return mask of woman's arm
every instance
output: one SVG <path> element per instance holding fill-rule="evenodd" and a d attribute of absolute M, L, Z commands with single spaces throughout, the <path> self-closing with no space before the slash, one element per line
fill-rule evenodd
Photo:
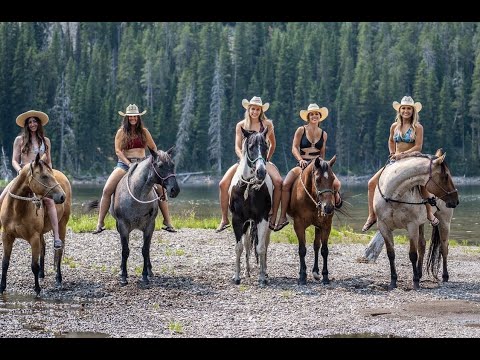
<path fill-rule="evenodd" d="M 14 142 L 13 148 L 12 161 L 12 166 L 15 170 L 18 173 L 21 169 L 20 162 L 21 164 L 21 146 L 22 140 L 21 136 L 17 136 Z"/>
<path fill-rule="evenodd" d="M 47 147 L 46 151 L 44 155 L 45 157 L 44 161 L 53 169 L 53 167 L 51 159 L 51 143 L 49 138 L 45 137 L 46 147 Z"/>
<path fill-rule="evenodd" d="M 270 145 L 269 150 L 267 154 L 267 161 L 270 161 L 273 156 L 274 153 L 276 148 L 276 140 L 274 130 L 274 126 L 272 121 L 268 119 L 267 123 L 268 131 L 267 135 L 269 140 Z"/>
<path fill-rule="evenodd" d="M 129 166 L 130 166 L 130 162 L 125 155 L 122 149 L 121 150 L 121 146 L 123 135 L 123 130 L 121 129 L 119 129 L 116 134 L 115 139 L 115 152 L 120 161 L 121 161 Z"/>
<path fill-rule="evenodd" d="M 148 129 L 144 128 L 144 131 L 146 139 L 146 144 L 149 149 L 156 152 L 157 151 L 157 147 L 155 143 L 151 134 Z"/>
<path fill-rule="evenodd" d="M 388 143 L 389 153 L 391 157 L 396 151 L 396 146 L 393 138 L 396 126 L 396 123 L 393 123 L 390 128 L 390 133 Z"/>
<path fill-rule="evenodd" d="M 243 121 L 239 121 L 236 126 L 235 139 L 235 152 L 238 158 L 241 159 L 242 159 L 242 146 L 243 134 L 241 129 L 243 124 Z"/>
<path fill-rule="evenodd" d="M 325 131 L 323 131 L 323 145 L 321 150 L 320 151 L 320 157 L 323 159 L 325 159 L 326 151 L 326 144 L 328 136 L 327 132 Z"/>

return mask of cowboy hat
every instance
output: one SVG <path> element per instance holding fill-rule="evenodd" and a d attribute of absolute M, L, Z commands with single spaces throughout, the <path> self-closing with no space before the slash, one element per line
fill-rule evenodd
<path fill-rule="evenodd" d="M 269 103 L 267 103 L 263 104 L 261 98 L 257 96 L 254 96 L 249 102 L 247 99 L 243 99 L 242 102 L 242 106 L 246 109 L 248 109 L 250 105 L 254 105 L 261 106 L 263 110 L 263 112 L 266 112 L 267 111 L 269 107 Z"/>
<path fill-rule="evenodd" d="M 49 118 L 47 114 L 43 112 L 34 110 L 30 110 L 28 111 L 23 113 L 17 116 L 16 121 L 17 125 L 21 127 L 25 127 L 25 120 L 31 117 L 35 117 L 39 119 L 40 119 L 42 126 L 43 126 L 47 124 L 49 120 Z"/>
<path fill-rule="evenodd" d="M 401 102 L 394 101 L 392 105 L 395 110 L 398 111 L 401 106 L 410 106 L 414 107 L 417 112 L 417 113 L 421 111 L 422 107 L 422 104 L 419 102 L 414 102 L 414 100 L 409 96 L 404 96 L 401 100 Z"/>
<path fill-rule="evenodd" d="M 137 105 L 135 104 L 129 104 L 126 109 L 126 111 L 124 114 L 122 111 L 118 111 L 119 115 L 124 116 L 139 116 L 143 115 L 148 111 L 144 110 L 143 112 L 139 113 L 139 110 Z"/>
<path fill-rule="evenodd" d="M 320 122 L 324 120 L 328 117 L 328 109 L 325 107 L 319 108 L 319 106 L 315 103 L 309 105 L 307 110 L 301 110 L 300 112 L 300 116 L 304 121 L 308 121 L 308 114 L 312 112 L 318 112 L 322 115 L 321 116 Z"/>

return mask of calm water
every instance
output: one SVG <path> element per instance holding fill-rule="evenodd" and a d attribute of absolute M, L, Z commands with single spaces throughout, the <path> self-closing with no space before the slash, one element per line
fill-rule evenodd
<path fill-rule="evenodd" d="M 476 185 L 459 186 L 460 205 L 454 211 L 454 217 L 452 221 L 450 238 L 459 241 L 467 241 L 474 244 L 480 245 L 480 186 Z M 174 199 L 170 199 L 170 210 L 172 215 L 187 216 L 193 215 L 197 218 L 205 218 L 213 216 L 220 218 L 220 210 L 218 198 L 218 189 L 215 184 L 207 185 L 198 185 L 180 184 L 181 188 L 180 195 Z M 339 214 L 334 217 L 334 227 L 349 225 L 355 232 L 360 232 L 368 214 L 366 185 L 343 186 L 341 189 L 345 194 L 344 198 L 348 203 L 343 205 L 348 209 L 349 217 Z M 103 185 L 75 185 L 73 190 L 75 211 L 81 211 L 81 204 L 91 199 L 100 199 Z M 430 238 L 430 227 L 426 225 L 426 237 Z M 396 230 L 394 234 L 403 234 L 402 230 Z"/>

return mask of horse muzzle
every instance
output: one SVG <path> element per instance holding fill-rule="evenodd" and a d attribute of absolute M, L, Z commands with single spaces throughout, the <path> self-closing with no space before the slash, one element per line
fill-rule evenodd
<path fill-rule="evenodd" d="M 52 194 L 52 198 L 55 203 L 56 204 L 60 204 L 64 203 L 64 202 L 66 198 L 65 193 L 61 194 L 55 193 L 57 194 Z"/>

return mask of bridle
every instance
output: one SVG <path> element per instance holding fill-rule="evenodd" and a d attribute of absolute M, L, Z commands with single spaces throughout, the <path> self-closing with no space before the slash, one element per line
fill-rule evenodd
<path fill-rule="evenodd" d="M 130 189 L 129 183 L 129 179 L 131 172 L 129 172 L 127 176 L 127 189 L 131 197 L 136 201 L 143 204 L 146 204 L 154 202 L 160 199 L 160 201 L 164 200 L 164 196 L 156 196 L 156 198 L 146 201 L 141 200 L 136 198 L 133 194 Z M 163 177 L 159 174 L 154 165 L 153 157 L 151 157 L 150 164 L 153 169 L 154 173 L 157 175 L 161 182 L 160 183 L 161 187 L 165 187 L 164 185 L 166 180 L 171 177 L 176 177 L 176 176 L 175 172 L 170 174 L 165 177 Z"/>
<path fill-rule="evenodd" d="M 264 179 L 260 182 L 259 183 L 257 178 L 254 174 L 252 177 L 248 179 L 244 179 L 243 176 L 239 176 L 239 180 L 244 183 L 247 184 L 246 188 L 244 192 L 244 198 L 245 200 L 248 196 L 249 189 L 252 188 L 255 190 L 259 190 L 264 183 L 265 183 L 265 179 Z M 254 159 L 252 160 L 249 155 L 248 152 L 248 144 L 246 144 L 247 140 L 245 137 L 244 141 L 245 151 L 245 155 L 247 162 L 247 166 L 252 169 L 253 169 L 255 164 L 258 160 L 262 160 L 266 167 L 266 160 L 261 154 Z"/>
<path fill-rule="evenodd" d="M 390 198 L 384 195 L 380 188 L 379 183 L 380 178 L 382 174 L 388 163 L 386 163 L 382 169 L 378 178 L 377 187 L 382 198 L 387 202 L 393 202 L 405 204 L 416 205 L 423 205 L 429 202 L 432 206 L 436 206 L 436 202 L 435 197 L 428 199 L 424 199 L 420 202 L 408 202 L 400 200 Z M 430 157 L 429 170 L 429 177 L 425 185 L 426 186 L 431 181 L 439 188 L 445 193 L 438 199 L 442 199 L 446 196 L 458 192 L 458 190 L 456 189 L 449 191 L 446 190 L 433 179 L 433 175 L 432 168 L 434 158 Z"/>
<path fill-rule="evenodd" d="M 42 205 L 42 201 L 56 186 L 60 186 L 61 185 L 57 182 L 53 186 L 49 186 L 45 184 L 38 179 L 33 176 L 33 164 L 34 160 L 33 159 L 30 163 L 28 186 L 31 189 L 30 185 L 32 180 L 34 180 L 47 189 L 47 192 L 39 197 L 34 193 L 33 197 L 25 197 L 14 194 L 9 190 L 8 192 L 10 197 L 20 200 L 33 202 L 37 208 L 37 211 Z"/>
<path fill-rule="evenodd" d="M 317 184 L 315 180 L 315 173 L 314 175 L 315 170 L 314 165 L 314 161 L 312 161 L 312 168 L 311 172 L 312 176 L 312 181 L 314 185 L 316 196 L 317 194 L 317 200 L 319 201 L 316 201 L 307 189 L 303 180 L 303 174 L 305 170 L 308 167 L 305 167 L 302 171 L 300 175 L 300 180 L 303 187 L 306 193 L 315 205 L 315 206 L 320 212 L 321 206 L 321 202 L 322 201 L 318 200 L 318 197 L 324 193 L 328 193 L 328 192 L 333 194 L 336 192 L 332 189 L 327 188 L 319 190 L 317 186 Z"/>

